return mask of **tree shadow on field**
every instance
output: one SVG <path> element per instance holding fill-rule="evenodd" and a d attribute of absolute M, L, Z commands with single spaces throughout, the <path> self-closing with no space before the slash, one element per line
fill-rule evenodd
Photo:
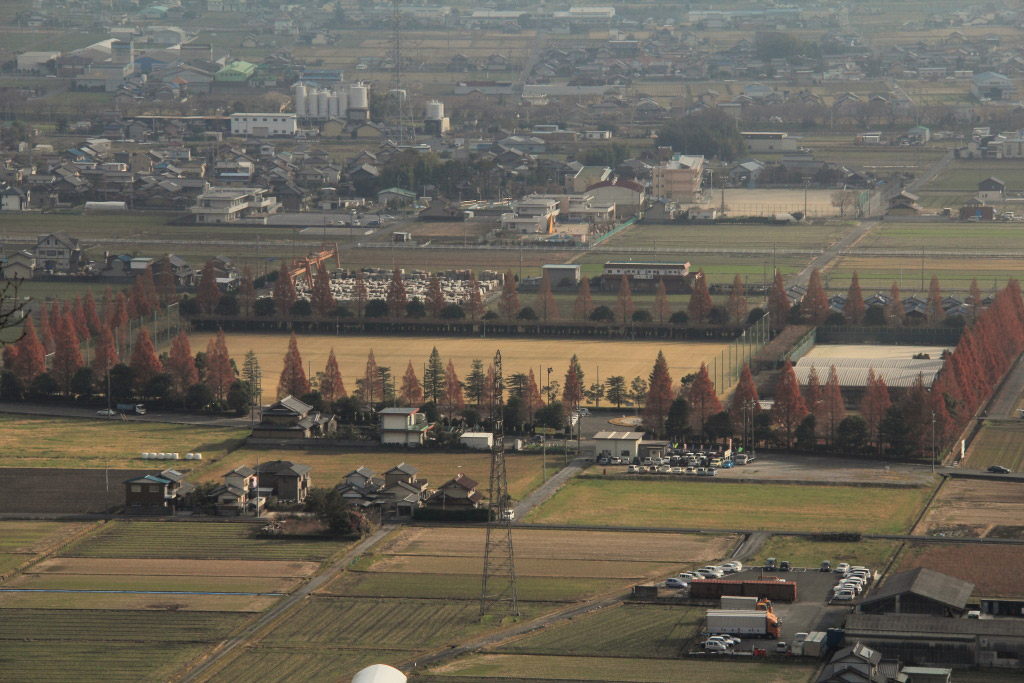
<path fill-rule="evenodd" d="M 211 452 L 217 454 L 218 458 L 227 456 L 245 444 L 245 437 L 241 438 L 235 438 L 223 439 L 219 441 L 211 441 L 203 443 L 192 448 L 192 452 L 196 452 L 200 453 Z"/>

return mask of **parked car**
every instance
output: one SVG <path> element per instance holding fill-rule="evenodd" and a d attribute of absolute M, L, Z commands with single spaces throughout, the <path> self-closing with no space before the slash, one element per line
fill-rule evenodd
<path fill-rule="evenodd" d="M 822 562 L 819 571 L 823 573 L 831 573 L 831 562 L 827 560 Z"/>
<path fill-rule="evenodd" d="M 787 572 L 791 570 L 791 566 L 789 561 L 781 561 L 779 565 L 779 571 Z"/>
<path fill-rule="evenodd" d="M 639 466 L 630 464 L 632 465 L 628 465 L 627 472 L 630 473 L 638 473 L 639 471 Z"/>
<path fill-rule="evenodd" d="M 856 596 L 854 591 L 848 589 L 844 589 L 839 591 L 834 594 L 833 599 L 839 601 L 850 601 L 854 600 Z"/>
<path fill-rule="evenodd" d="M 779 641 L 776 645 L 775 652 L 778 654 L 785 654 L 788 650 L 788 644 L 784 641 Z"/>
<path fill-rule="evenodd" d="M 846 562 L 842 562 L 837 565 L 833 571 L 836 573 L 845 575 L 850 569 L 850 565 Z"/>
<path fill-rule="evenodd" d="M 1006 474 L 1012 473 L 1010 469 L 1006 467 L 998 465 L 991 465 L 987 471 L 991 473 Z"/>
<path fill-rule="evenodd" d="M 694 579 L 699 578 L 699 575 L 694 572 L 682 572 L 678 574 L 678 578 L 684 581 L 689 581 Z"/>
<path fill-rule="evenodd" d="M 728 561 L 719 566 L 725 568 L 728 573 L 735 573 L 743 571 L 743 566 L 741 562 L 735 561 Z"/>
<path fill-rule="evenodd" d="M 709 653 L 724 653 L 728 651 L 729 647 L 727 644 L 719 640 L 708 640 L 703 643 L 704 650 Z"/>
<path fill-rule="evenodd" d="M 687 466 L 684 471 L 684 474 L 687 475 L 695 476 L 697 473 L 697 468 L 693 466 Z"/>
<path fill-rule="evenodd" d="M 670 468 L 670 473 L 676 475 L 682 475 L 683 473 L 683 468 L 676 466 Z"/>
<path fill-rule="evenodd" d="M 738 645 L 742 642 L 740 638 L 734 635 L 728 634 L 717 634 L 709 637 L 709 639 L 720 639 L 732 646 Z"/>
<path fill-rule="evenodd" d="M 669 588 L 686 588 L 687 584 L 680 579 L 672 577 L 665 580 L 665 586 Z"/>
<path fill-rule="evenodd" d="M 117 415 L 119 413 L 115 410 L 111 409 L 103 409 L 96 412 L 96 414 L 100 416 L 104 416 L 108 417 Z"/>

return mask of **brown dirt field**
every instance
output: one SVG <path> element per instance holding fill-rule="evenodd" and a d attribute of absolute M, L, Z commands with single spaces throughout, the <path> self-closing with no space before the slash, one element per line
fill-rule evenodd
<path fill-rule="evenodd" d="M 641 562 L 705 563 L 723 556 L 735 544 L 736 536 L 699 537 L 676 534 L 577 531 L 557 531 L 516 529 L 513 534 L 517 559 L 596 560 L 604 561 Z M 407 555 L 426 555 L 476 557 L 482 553 L 485 532 L 481 529 L 406 528 L 395 539 L 381 548 L 382 552 Z"/>
<path fill-rule="evenodd" d="M 951 479 L 945 484 L 928 512 L 917 526 L 914 533 L 934 534 L 938 530 L 954 527 L 970 527 L 971 532 L 965 535 L 983 537 L 989 534 L 995 526 L 1009 524 L 1024 524 L 1024 487 L 1017 483 L 956 479 Z"/>
<path fill-rule="evenodd" d="M 34 566 L 31 573 L 90 575 L 177 576 L 218 577 L 265 577 L 300 578 L 312 576 L 320 565 L 310 562 L 209 560 L 137 559 L 128 560 L 124 559 L 63 557 L 48 559 Z"/>
<path fill-rule="evenodd" d="M 400 268 L 433 270 L 455 268 L 494 269 L 505 269 L 519 262 L 519 254 L 514 251 L 501 250 L 429 249 L 416 249 L 363 248 L 344 250 L 343 260 L 348 268 L 368 266 L 378 267 L 382 264 L 392 264 Z M 550 263 L 565 263 L 574 253 L 562 251 L 532 250 L 523 250 L 523 266 L 537 267 Z"/>
<path fill-rule="evenodd" d="M 639 578 L 672 570 L 666 563 L 649 563 L 630 561 L 573 560 L 569 561 L 552 562 L 551 558 L 522 558 L 516 547 L 516 570 L 518 575 L 536 577 L 615 578 Z M 374 572 L 420 573 L 450 575 L 481 575 L 483 568 L 483 557 L 458 557 L 389 555 L 372 566 Z"/>
<path fill-rule="evenodd" d="M 124 610 L 187 611 L 262 612 L 279 598 L 267 597 L 208 595 L 155 595 L 96 593 L 2 593 L 0 597 L 0 609 L 87 609 Z"/>
<path fill-rule="evenodd" d="M 930 544 L 912 547 L 904 556 L 899 565 L 899 572 L 924 567 L 976 584 L 973 595 L 981 597 L 1015 597 L 1024 594 L 1020 576 L 1020 568 L 1024 563 L 1024 546 L 1000 546 L 965 544 L 947 545 Z"/>
<path fill-rule="evenodd" d="M 0 536 L 13 540 L 11 547 L 5 548 L 8 552 L 34 555 L 46 552 L 62 544 L 92 524 L 88 522 L 69 522 L 13 521 L 0 522 Z"/>

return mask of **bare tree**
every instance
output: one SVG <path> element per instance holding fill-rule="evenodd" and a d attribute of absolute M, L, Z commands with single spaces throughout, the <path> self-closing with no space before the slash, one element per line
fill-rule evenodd
<path fill-rule="evenodd" d="M 841 217 L 844 217 L 846 210 L 850 208 L 854 202 L 854 193 L 847 190 L 836 190 L 831 193 L 831 205 L 839 209 Z"/>
<path fill-rule="evenodd" d="M 3 280 L 0 286 L 0 332 L 9 328 L 17 327 L 23 319 L 27 301 L 18 297 L 18 293 L 21 283 L 20 279 Z M 5 336 L 0 334 L 0 346 L 17 341 L 20 337 L 5 340 Z"/>

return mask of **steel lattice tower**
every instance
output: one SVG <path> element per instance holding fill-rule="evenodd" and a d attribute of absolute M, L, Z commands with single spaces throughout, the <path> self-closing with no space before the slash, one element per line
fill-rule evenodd
<path fill-rule="evenodd" d="M 503 384 L 501 355 L 499 350 L 494 357 L 494 370 L 493 405 L 495 410 L 488 505 L 488 519 L 486 530 L 480 611 L 481 617 L 490 614 L 500 616 L 519 616 L 512 536 L 512 521 L 510 513 L 507 476 L 503 440 Z"/>

